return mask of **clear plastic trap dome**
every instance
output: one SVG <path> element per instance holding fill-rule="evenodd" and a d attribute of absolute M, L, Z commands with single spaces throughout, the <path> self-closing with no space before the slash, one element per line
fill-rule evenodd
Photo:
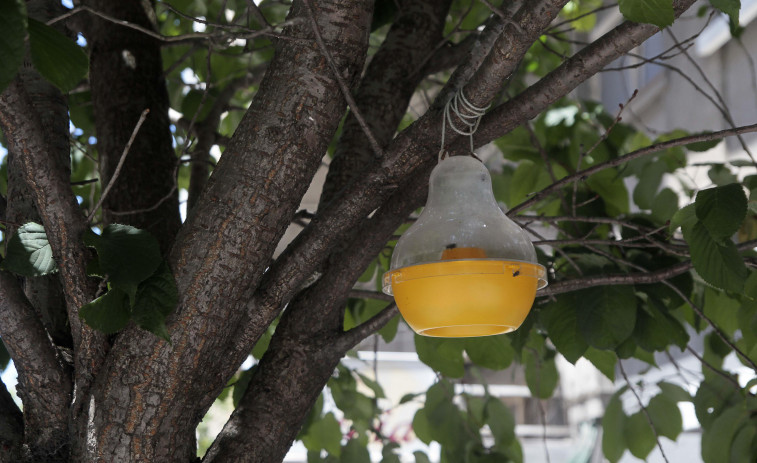
<path fill-rule="evenodd" d="M 516 330 L 522 323 L 532 306 L 537 290 L 546 286 L 546 269 L 538 264 L 533 246 L 523 230 L 502 212 L 493 196 L 490 176 L 484 165 L 473 157 L 457 156 L 442 160 L 431 173 L 428 201 L 418 220 L 402 235 L 392 254 L 391 269 L 383 277 L 383 290 L 394 297 L 400 312 L 413 330 L 422 335 L 441 337 L 463 337 L 494 335 Z"/>

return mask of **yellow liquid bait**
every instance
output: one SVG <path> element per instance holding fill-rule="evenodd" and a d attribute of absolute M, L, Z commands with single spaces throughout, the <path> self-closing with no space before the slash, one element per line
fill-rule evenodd
<path fill-rule="evenodd" d="M 531 309 L 537 289 L 546 285 L 545 270 L 541 265 L 523 262 L 492 259 L 468 259 L 464 260 L 451 260 L 405 267 L 386 274 L 385 283 L 390 283 L 399 310 L 412 329 L 422 335 L 437 337 L 465 337 L 494 335 L 513 331 L 520 326 Z"/>

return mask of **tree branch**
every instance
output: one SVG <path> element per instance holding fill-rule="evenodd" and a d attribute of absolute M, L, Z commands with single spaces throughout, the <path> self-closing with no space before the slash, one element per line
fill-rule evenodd
<path fill-rule="evenodd" d="M 634 48 L 659 31 L 656 26 L 626 21 L 581 50 L 537 82 L 529 87 L 516 97 L 490 111 L 482 120 L 474 137 L 476 146 L 481 146 L 509 132 L 526 121 L 534 118 L 551 104 L 568 93 L 616 59 Z M 693 4 L 695 0 L 674 0 L 675 17 L 679 16 Z"/>
<path fill-rule="evenodd" d="M 12 463 L 18 461 L 17 450 L 18 445 L 22 442 L 23 436 L 23 416 L 21 411 L 17 406 L 2 380 L 0 378 L 0 463 Z"/>
<path fill-rule="evenodd" d="M 651 284 L 660 282 L 684 273 L 692 269 L 694 265 L 689 261 L 685 261 L 667 268 L 653 272 L 647 272 L 623 274 L 611 275 L 600 275 L 561 281 L 552 283 L 548 286 L 537 293 L 537 297 L 551 296 L 597 286 L 612 285 Z"/>
<path fill-rule="evenodd" d="M 124 148 L 123 152 L 109 181 L 103 190 L 100 197 L 87 218 L 87 222 L 90 223 L 94 217 L 95 214 L 105 200 L 118 177 L 122 168 L 126 157 L 130 150 L 136 136 L 150 111 L 149 109 L 145 109 L 141 114 L 133 131 L 132 134 Z"/>
<path fill-rule="evenodd" d="M 121 403 L 126 396 L 130 403 L 119 407 L 97 406 L 94 420 L 101 424 L 95 437 L 96 448 L 87 450 L 95 459 L 107 454 L 112 459 L 130 461 L 137 457 L 154 461 L 189 459 L 195 455 L 194 428 L 243 359 L 230 354 L 240 342 L 236 336 L 244 310 L 268 265 L 274 250 L 318 167 L 345 110 L 344 98 L 325 61 L 313 39 L 310 24 L 294 27 L 286 33 L 299 39 L 276 42 L 276 53 L 255 97 L 178 236 L 169 258 L 180 295 L 180 306 L 167 320 L 171 345 L 142 330 L 128 329 L 119 335 L 103 371 L 96 391 L 102 403 Z M 318 2 L 316 17 L 326 43 L 344 78 L 351 83 L 359 76 L 365 58 L 373 1 L 325 0 Z M 259 311 L 245 328 L 254 340 L 262 334 L 278 312 L 278 308 Z M 289 18 L 305 17 L 302 1 L 294 1 Z M 134 413 L 124 420 L 122 414 L 123 406 Z M 163 398 L 156 407 L 151 397 Z M 153 413 L 138 413 L 148 407 Z M 197 380 L 185 381 L 188 374 Z M 141 432 L 130 432 L 132 425 Z"/>
<path fill-rule="evenodd" d="M 720 139 L 729 136 L 738 135 L 757 131 L 757 124 L 689 136 L 654 144 L 627 154 L 593 166 L 565 177 L 534 194 L 530 198 L 508 211 L 508 215 L 513 215 L 526 209 L 537 202 L 543 199 L 550 193 L 577 180 L 584 180 L 593 174 L 608 168 L 617 166 L 641 157 L 674 147 L 681 146 L 693 143 Z"/>
<path fill-rule="evenodd" d="M 19 395 L 24 403 L 24 410 L 27 433 L 31 449 L 53 449 L 58 448 L 65 453 L 68 437 L 69 408 L 72 395 L 72 386 L 70 373 L 64 368 L 56 355 L 56 351 L 45 330 L 14 276 L 5 271 L 0 271 L 0 336 L 13 360 L 19 376 Z"/>
<path fill-rule="evenodd" d="M 22 83 L 16 78 L 0 97 L 0 122 L 10 150 L 18 155 L 25 179 L 32 191 L 36 208 L 42 219 L 60 274 L 66 296 L 68 315 L 74 342 L 76 385 L 80 398 L 86 393 L 105 356 L 107 343 L 104 335 L 97 333 L 82 323 L 78 316 L 78 308 L 94 299 L 96 287 L 86 274 L 88 255 L 80 237 L 88 227 L 66 178 L 47 157 L 48 150 L 44 138 L 42 128 Z"/>
<path fill-rule="evenodd" d="M 362 115 L 351 93 L 350 89 L 341 74 L 339 69 L 335 63 L 322 37 L 320 29 L 314 15 L 310 0 L 302 0 L 313 30 L 314 35 L 322 54 L 331 68 L 351 112 L 360 125 L 374 152 L 377 157 L 383 157 L 383 150 L 377 141 L 368 125 Z"/>
<path fill-rule="evenodd" d="M 388 305 L 372 318 L 360 325 L 342 334 L 336 344 L 340 350 L 345 352 L 352 348 L 367 337 L 382 328 L 391 320 L 400 314 L 395 302 L 393 302 Z"/>
<path fill-rule="evenodd" d="M 660 442 L 660 437 L 656 427 L 641 399 L 637 392 L 631 383 L 622 365 L 622 360 L 618 359 L 618 365 L 622 375 L 637 401 L 638 404 L 654 434 L 656 443 L 660 451 L 664 461 L 667 463 L 669 462 Z"/>
<path fill-rule="evenodd" d="M 383 162 L 369 173 L 362 182 L 354 183 L 343 191 L 339 201 L 332 201 L 293 242 L 266 274 L 265 292 L 282 300 L 288 300 L 299 285 L 321 265 L 328 251 L 344 240 L 344 236 L 371 212 L 384 202 L 389 194 L 413 175 L 428 175 L 434 157 L 422 155 L 437 146 L 440 129 L 439 125 L 443 103 L 430 110 L 410 128 L 395 138 Z M 490 60 L 489 65 L 501 73 L 513 70 L 543 28 L 547 27 L 559 10 L 556 6 L 563 0 L 524 6 L 516 17 L 521 23 L 521 30 L 525 31 L 525 35 L 512 38 L 513 48 L 507 55 L 507 60 L 502 57 Z M 467 90 L 469 99 L 476 95 L 475 101 L 489 101 L 496 93 L 493 86 L 485 84 L 479 79 L 484 87 L 468 86 Z M 455 88 L 448 84 L 447 96 Z M 536 17 L 531 14 L 531 8 L 540 13 Z M 439 95 L 437 103 L 446 97 Z M 449 137 L 454 141 L 462 137 Z M 503 44 L 499 51 L 504 53 Z"/>

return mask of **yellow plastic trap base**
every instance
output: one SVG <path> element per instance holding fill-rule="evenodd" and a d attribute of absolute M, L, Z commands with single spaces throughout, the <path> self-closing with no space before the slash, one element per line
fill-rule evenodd
<path fill-rule="evenodd" d="M 465 337 L 494 335 L 513 331 L 521 325 L 532 307 L 537 289 L 546 286 L 545 268 L 541 265 L 524 262 L 493 259 L 466 259 L 445 261 L 410 266 L 387 272 L 384 277 L 385 290 L 389 284 L 401 314 L 414 331 L 422 335 L 436 337 Z"/>

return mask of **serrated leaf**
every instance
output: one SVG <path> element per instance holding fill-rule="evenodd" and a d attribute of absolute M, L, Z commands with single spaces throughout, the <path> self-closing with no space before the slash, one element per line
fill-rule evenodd
<path fill-rule="evenodd" d="M 36 223 L 31 222 L 21 226 L 11 238 L 8 243 L 6 256 L 0 265 L 0 268 L 22 276 L 31 277 L 46 275 L 57 272 L 57 266 L 52 255 L 52 250 L 43 226 Z"/>
<path fill-rule="evenodd" d="M 662 28 L 666 27 L 672 24 L 675 18 L 675 13 L 673 7 L 672 0 L 619 0 L 619 7 L 621 12 L 626 19 L 636 22 L 652 24 Z"/>
<path fill-rule="evenodd" d="M 83 306 L 79 310 L 79 315 L 90 327 L 108 334 L 115 333 L 123 329 L 127 324 L 131 317 L 131 313 L 127 294 L 123 291 L 117 288 L 112 288 L 106 294 Z"/>
<path fill-rule="evenodd" d="M 430 367 L 449 377 L 458 378 L 463 376 L 464 372 L 464 367 L 463 350 L 465 345 L 464 340 L 458 339 L 430 338 L 432 337 L 421 336 L 416 334 L 415 339 L 416 350 L 420 360 Z"/>
<path fill-rule="evenodd" d="M 644 460 L 654 448 L 656 444 L 656 439 L 653 431 L 649 424 L 647 418 L 641 410 L 628 417 L 625 423 L 625 433 L 627 446 L 631 453 L 638 458 Z"/>
<path fill-rule="evenodd" d="M 153 275 L 146 280 L 139 284 L 132 312 L 133 319 L 140 327 L 153 333 L 165 340 L 170 342 L 170 338 L 165 325 L 165 319 L 176 307 L 178 303 L 178 290 L 173 276 L 165 260 Z"/>
<path fill-rule="evenodd" d="M 743 288 L 748 272 L 743 260 L 733 242 L 729 240 L 718 242 L 713 238 L 703 224 L 697 223 L 692 227 L 683 227 L 684 237 L 689 245 L 692 262 L 697 272 L 705 281 L 714 286 L 729 291 L 739 292 Z"/>
<path fill-rule="evenodd" d="M 549 304 L 542 308 L 539 314 L 542 323 L 545 327 L 550 338 L 557 349 L 569 362 L 574 364 L 584 353 L 588 347 L 588 345 L 581 336 L 578 330 L 578 325 L 577 310 L 574 298 L 569 293 L 558 297 L 556 301 Z"/>
<path fill-rule="evenodd" d="M 602 449 L 605 456 L 611 463 L 615 463 L 621 458 L 627 447 L 625 439 L 625 422 L 627 418 L 623 411 L 622 404 L 619 397 L 620 392 L 613 395 L 607 405 L 602 421 Z"/>
<path fill-rule="evenodd" d="M 728 15 L 732 25 L 739 25 L 739 11 L 741 8 L 741 4 L 740 0 L 710 0 L 711 5 L 715 8 Z"/>
<path fill-rule="evenodd" d="M 728 239 L 737 232 L 746 215 L 747 207 L 747 198 L 740 184 L 733 183 L 728 185 L 699 191 L 696 197 L 695 208 L 697 218 L 707 229 L 712 237 L 719 240 Z"/>
<path fill-rule="evenodd" d="M 110 283 L 126 292 L 133 302 L 136 296 L 138 285 L 154 273 L 163 260 L 160 251 L 158 242 L 149 232 L 126 225 L 116 224 L 111 224 L 104 229 L 101 235 L 88 234 L 84 236 L 85 243 L 97 249 L 100 270 L 108 276 Z"/>
<path fill-rule="evenodd" d="M 512 362 L 515 353 L 511 346 L 508 338 L 503 334 L 498 336 L 474 337 L 465 339 L 465 349 L 472 362 L 483 367 L 495 370 L 500 370 L 509 366 Z"/>
<path fill-rule="evenodd" d="M 0 32 L 0 62 L 2 62 L 2 66 L 0 66 L 0 93 L 7 87 L 14 78 L 23 62 L 25 51 L 25 39 L 27 32 L 27 23 L 25 2 L 21 0 L 5 0 L 0 2 Z"/>
<path fill-rule="evenodd" d="M 589 345 L 599 349 L 610 349 L 620 344 L 632 334 L 636 320 L 636 300 L 632 286 L 624 285 L 594 287 L 577 293 L 576 298 L 583 302 L 578 308 L 577 314 L 579 330 L 585 340 Z"/>
<path fill-rule="evenodd" d="M 29 18 L 28 28 L 32 61 L 37 71 L 49 81 L 65 93 L 73 89 L 86 76 L 88 69 L 88 58 L 82 49 L 72 40 L 52 27 L 38 21 Z"/>
<path fill-rule="evenodd" d="M 669 228 L 670 233 L 674 232 L 677 228 L 682 227 L 693 226 L 696 222 L 697 219 L 694 204 L 690 204 L 685 206 L 673 214 Z"/>

